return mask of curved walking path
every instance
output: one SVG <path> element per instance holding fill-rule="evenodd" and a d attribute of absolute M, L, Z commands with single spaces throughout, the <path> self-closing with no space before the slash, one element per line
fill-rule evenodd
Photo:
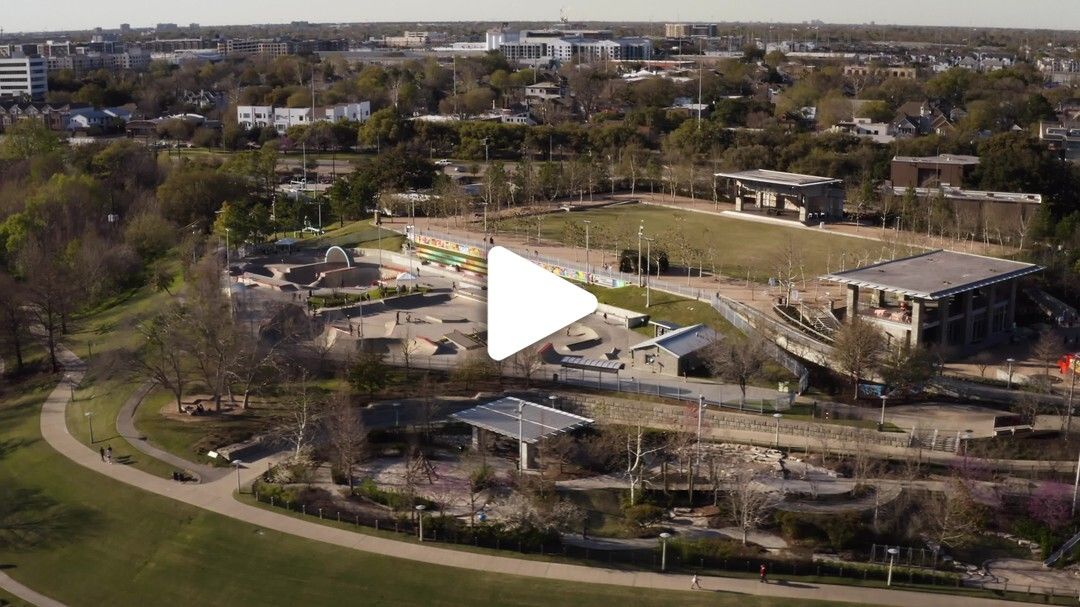
<path fill-rule="evenodd" d="M 244 522 L 299 537 L 357 550 L 436 565 L 572 582 L 609 584 L 665 590 L 688 590 L 688 576 L 634 571 L 624 571 L 567 564 L 535 561 L 461 551 L 431 545 L 397 541 L 331 527 L 286 516 L 234 500 L 235 480 L 231 475 L 204 484 L 179 484 L 127 466 L 112 465 L 101 461 L 99 456 L 72 436 L 67 428 L 65 412 L 71 393 L 68 383 L 82 380 L 85 368 L 81 360 L 67 349 L 60 349 L 59 356 L 66 370 L 63 382 L 50 393 L 42 408 L 40 428 L 43 439 L 59 453 L 77 464 L 128 485 Z M 1024 606 L 1029 604 L 970 597 L 939 595 L 939 599 L 922 592 L 801 583 L 763 585 L 752 579 L 703 577 L 700 582 L 704 589 L 807 600 L 821 599 L 862 604 L 907 607 L 938 600 L 956 607 Z M 242 482 L 250 482 L 259 476 L 260 461 L 240 472 Z"/>
<path fill-rule="evenodd" d="M 65 604 L 43 595 L 29 588 L 13 579 L 1 570 L 0 573 L 0 587 L 9 593 L 20 599 L 38 607 L 66 607 Z"/>
<path fill-rule="evenodd" d="M 217 468 L 188 461 L 152 445 L 136 428 L 134 422 L 134 415 L 143 400 L 153 388 L 153 384 L 145 383 L 138 388 L 127 400 L 118 412 L 116 423 L 117 433 L 126 440 L 136 449 L 144 454 L 187 472 L 196 475 L 201 483 L 211 482 L 222 478 L 228 475 L 230 470 L 226 468 Z"/>

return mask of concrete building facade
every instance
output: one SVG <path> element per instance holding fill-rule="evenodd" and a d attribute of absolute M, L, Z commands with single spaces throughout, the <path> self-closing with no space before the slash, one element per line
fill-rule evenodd
<path fill-rule="evenodd" d="M 728 188 L 737 212 L 749 212 L 754 211 L 774 216 L 783 216 L 793 213 L 797 214 L 798 221 L 805 223 L 839 220 L 843 218 L 845 195 L 842 180 L 816 176 L 759 169 L 746 171 L 715 174 L 713 178 L 727 180 Z"/>
<path fill-rule="evenodd" d="M 48 90 L 46 61 L 44 57 L 34 56 L 23 56 L 17 55 L 9 57 L 0 57 L 0 98 L 21 98 L 40 99 L 44 97 Z"/>
<path fill-rule="evenodd" d="M 1015 326 L 1016 304 L 1019 279 L 1043 269 L 1036 265 L 982 256 L 945 251 L 932 252 L 826 275 L 822 279 L 845 285 L 845 304 L 841 314 L 847 323 L 857 317 L 873 324 L 886 334 L 891 344 L 914 346 L 940 347 L 947 353 L 960 354 L 1001 342 L 1011 334 Z"/>

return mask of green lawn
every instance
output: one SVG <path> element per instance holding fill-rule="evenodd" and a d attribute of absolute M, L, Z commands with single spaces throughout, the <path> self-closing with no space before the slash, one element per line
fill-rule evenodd
<path fill-rule="evenodd" d="M 703 253 L 705 271 L 715 270 L 727 276 L 745 279 L 749 270 L 751 279 L 760 282 L 777 275 L 777 261 L 789 243 L 798 254 L 801 271 L 808 279 L 844 265 L 848 268 L 882 258 L 892 258 L 917 252 L 906 246 L 896 247 L 888 243 L 817 232 L 799 228 L 643 205 L 627 205 L 580 212 L 547 214 L 540 219 L 541 235 L 544 240 L 584 245 L 584 220 L 590 220 L 590 243 L 594 250 L 636 249 L 639 223 L 644 222 L 645 236 L 657 238 L 652 247 L 666 250 L 673 266 L 686 266 L 677 243 L 681 238 Z M 499 221 L 498 231 L 535 237 L 538 223 L 535 217 Z"/>
<path fill-rule="evenodd" d="M 0 607 L 31 607 L 30 604 L 0 589 Z"/>
<path fill-rule="evenodd" d="M 685 326 L 702 323 L 727 336 L 741 336 L 740 332 L 723 318 L 711 305 L 701 302 L 688 299 L 664 292 L 650 290 L 649 299 L 650 306 L 646 307 L 646 289 L 633 286 L 612 289 L 594 285 L 588 285 L 584 287 L 595 295 L 600 303 L 649 314 L 652 319 L 670 321 Z M 635 330 L 640 333 L 651 337 L 654 329 L 648 325 Z"/>
<path fill-rule="evenodd" d="M 318 237 L 302 240 L 298 246 L 305 247 L 327 247 L 335 245 L 349 247 L 378 248 L 393 251 L 400 251 L 405 237 L 401 234 L 383 227 L 374 226 L 371 219 L 367 219 L 349 223 L 333 229 L 327 229 L 326 233 Z M 332 226 L 328 223 L 327 228 Z"/>
<path fill-rule="evenodd" d="M 41 441 L 38 426 L 39 407 L 54 380 L 41 376 L 16 386 L 5 386 L 0 396 L 0 444 L 16 447 L 0 450 L 0 486 L 7 515 L 38 518 L 36 537 L 21 541 L 0 534 L 0 565 L 16 580 L 70 605 L 345 605 L 593 605 L 612 600 L 637 605 L 714 605 L 775 607 L 808 604 L 802 601 L 774 600 L 732 595 L 651 592 L 633 588 L 572 584 L 430 566 L 319 544 L 231 520 L 123 485 L 66 461 Z"/>

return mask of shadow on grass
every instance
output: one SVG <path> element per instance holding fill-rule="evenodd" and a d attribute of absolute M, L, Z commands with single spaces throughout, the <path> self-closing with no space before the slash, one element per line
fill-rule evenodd
<path fill-rule="evenodd" d="M 89 534 L 90 530 L 96 527 L 95 520 L 98 516 L 94 511 L 60 503 L 51 497 L 36 489 L 8 485 L 0 488 L 0 551 L 22 551 L 46 549 L 76 540 Z"/>
<path fill-rule="evenodd" d="M 17 439 L 12 439 L 0 440 L 0 460 L 4 459 L 16 450 L 22 448 L 30 446 L 37 442 L 41 439 L 15 438 Z"/>

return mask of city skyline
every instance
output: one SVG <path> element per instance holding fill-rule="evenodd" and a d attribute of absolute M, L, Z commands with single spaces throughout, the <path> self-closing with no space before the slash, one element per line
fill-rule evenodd
<path fill-rule="evenodd" d="M 318 23 L 518 21 L 557 21 L 563 8 L 570 21 L 677 22 L 681 21 L 798 23 L 814 20 L 838 24 L 862 24 L 1051 29 L 1059 30 L 1080 29 L 1080 7 L 1073 0 L 1042 0 L 1038 11 L 1028 5 L 1000 0 L 971 1 L 947 4 L 925 0 L 914 0 L 901 4 L 880 1 L 856 3 L 845 0 L 821 0 L 812 4 L 794 0 L 775 0 L 767 4 L 729 1 L 726 6 L 683 0 L 667 3 L 664 11 L 648 0 L 625 0 L 619 3 L 603 0 L 574 4 L 539 6 L 533 3 L 477 0 L 466 8 L 423 0 L 404 0 L 387 5 L 311 6 L 299 11 L 293 3 L 238 0 L 226 4 L 207 0 L 191 0 L 181 12 L 171 5 L 143 4 L 134 6 L 121 0 L 102 0 L 95 15 L 119 15 L 102 22 L 88 25 L 83 3 L 73 0 L 52 0 L 46 4 L 16 4 L 7 13 L 3 29 L 6 33 L 92 29 L 95 25 L 114 30 L 122 21 L 136 27 L 151 27 L 157 23 L 185 25 L 191 22 L 219 26 L 286 23 L 297 20 Z"/>

